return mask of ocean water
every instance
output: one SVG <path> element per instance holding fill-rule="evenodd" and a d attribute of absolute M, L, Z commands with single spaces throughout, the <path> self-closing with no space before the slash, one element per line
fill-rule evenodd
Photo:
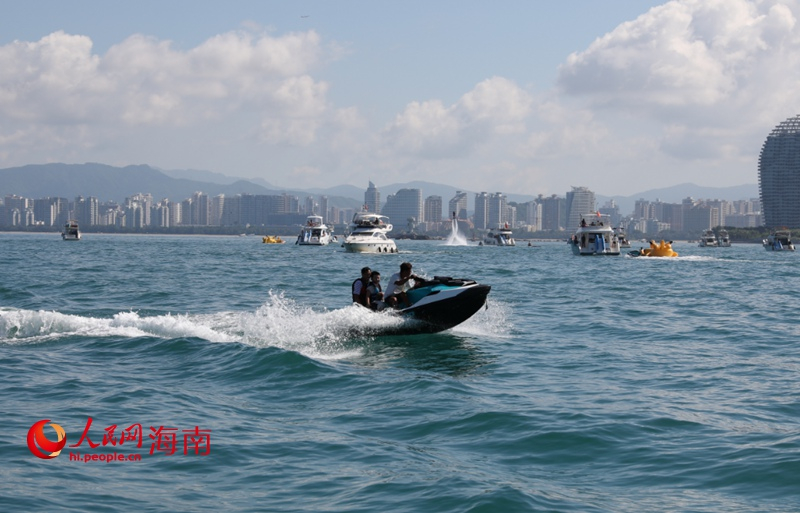
<path fill-rule="evenodd" d="M 676 242 L 679 258 L 576 257 L 565 243 L 541 242 L 509 248 L 446 245 L 443 241 L 398 241 L 399 255 L 350 255 L 338 246 L 262 245 L 260 237 L 132 236 L 87 234 L 81 242 L 62 242 L 57 234 L 6 234 L 0 239 L 0 511 L 55 511 L 618 512 L 709 512 L 800 511 L 800 346 L 799 342 L 800 253 L 769 253 L 754 244 L 712 249 Z M 397 337 L 380 336 L 380 328 L 395 321 L 350 305 L 350 285 L 365 264 L 389 276 L 407 259 L 417 274 L 472 278 L 492 286 L 487 308 L 459 327 L 440 334 Z M 28 434 L 40 419 L 63 427 L 67 444 L 56 458 L 40 459 L 29 449 Z M 44 437 L 57 442 L 55 427 L 44 426 Z"/>

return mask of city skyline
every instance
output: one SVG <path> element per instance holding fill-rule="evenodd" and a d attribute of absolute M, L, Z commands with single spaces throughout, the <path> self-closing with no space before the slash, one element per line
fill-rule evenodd
<path fill-rule="evenodd" d="M 34 226 L 47 227 L 60 226 L 68 220 L 76 220 L 84 226 L 112 226 L 117 228 L 162 229 L 191 226 L 212 227 L 262 227 L 304 224 L 304 216 L 321 215 L 327 224 L 346 224 L 356 211 L 363 209 L 390 217 L 401 232 L 437 232 L 450 225 L 449 216 L 442 216 L 442 196 L 431 195 L 423 198 L 422 190 L 404 188 L 387 196 L 385 203 L 380 204 L 380 190 L 369 181 L 362 206 L 354 209 L 330 205 L 327 195 L 300 197 L 284 193 L 279 195 L 221 194 L 212 196 L 198 191 L 182 201 L 173 201 L 166 198 L 156 201 L 150 193 L 138 193 L 128 197 L 121 203 L 110 201 L 101 202 L 95 197 L 77 196 L 73 202 L 63 197 L 29 198 L 6 194 L 0 205 L 0 226 L 21 228 Z M 467 194 L 457 190 L 447 205 L 455 214 L 464 214 L 458 221 L 468 221 L 470 229 L 487 230 L 503 226 L 530 232 L 567 230 L 586 214 L 595 212 L 609 216 L 614 226 L 625 225 L 625 229 L 652 235 L 665 231 L 685 232 L 709 229 L 719 226 L 750 228 L 764 225 L 760 199 L 734 201 L 685 198 L 679 203 L 638 199 L 634 213 L 622 214 L 612 198 L 600 207 L 593 192 L 585 187 L 574 187 L 564 197 L 539 195 L 536 199 L 521 203 L 509 202 L 503 193 L 474 193 L 474 212 L 468 213 Z"/>
<path fill-rule="evenodd" d="M 394 4 L 310 1 L 302 3 L 223 2 L 113 4 L 92 0 L 66 4 L 52 0 L 9 4 L 0 23 L 0 59 L 5 68 L 0 83 L 0 167 L 49 162 L 107 162 L 121 167 L 146 161 L 163 169 L 200 169 L 268 181 L 282 188 L 329 187 L 339 183 L 361 184 L 380 176 L 468 184 L 470 189 L 490 191 L 529 190 L 548 195 L 582 185 L 599 192 L 610 189 L 623 195 L 689 181 L 704 186 L 729 186 L 756 182 L 759 149 L 772 127 L 797 112 L 795 88 L 800 70 L 800 5 L 793 1 L 713 0 L 614 0 L 602 3 L 580 0 L 565 4 L 516 1 L 470 5 L 453 1 Z"/>

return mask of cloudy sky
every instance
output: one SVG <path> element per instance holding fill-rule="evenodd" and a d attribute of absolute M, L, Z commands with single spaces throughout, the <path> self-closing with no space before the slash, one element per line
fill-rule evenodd
<path fill-rule="evenodd" d="M 384 2 L 348 1 L 60 1 L 6 2 L 0 22 L 0 168 L 47 162 L 99 162 L 113 165 L 146 164 L 165 169 L 202 169 L 240 177 L 262 178 L 280 187 L 305 188 L 423 180 L 476 190 L 561 195 L 573 186 L 587 186 L 602 195 L 625 195 L 686 182 L 712 187 L 757 183 L 758 153 L 771 128 L 800 112 L 800 0 L 598 0 L 466 2 L 455 0 Z"/>

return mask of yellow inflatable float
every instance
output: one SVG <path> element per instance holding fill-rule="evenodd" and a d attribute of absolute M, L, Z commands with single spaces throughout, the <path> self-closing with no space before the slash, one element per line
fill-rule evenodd
<path fill-rule="evenodd" d="M 269 235 L 262 238 L 262 242 L 266 244 L 282 244 L 286 241 L 282 240 L 279 236 L 273 236 Z"/>
<path fill-rule="evenodd" d="M 677 257 L 678 253 L 672 250 L 671 242 L 666 242 L 663 240 L 658 244 L 651 240 L 650 243 L 650 248 L 644 248 L 640 250 L 631 252 L 631 256 L 641 256 L 664 257 Z"/>

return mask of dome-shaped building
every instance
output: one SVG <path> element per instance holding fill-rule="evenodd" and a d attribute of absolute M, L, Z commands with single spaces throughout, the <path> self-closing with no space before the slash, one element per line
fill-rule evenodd
<path fill-rule="evenodd" d="M 800 227 L 800 115 L 788 119 L 778 125 L 768 136 L 762 147 L 759 159 L 759 182 L 761 206 L 766 226 L 774 228 L 779 227 L 796 228 Z"/>

